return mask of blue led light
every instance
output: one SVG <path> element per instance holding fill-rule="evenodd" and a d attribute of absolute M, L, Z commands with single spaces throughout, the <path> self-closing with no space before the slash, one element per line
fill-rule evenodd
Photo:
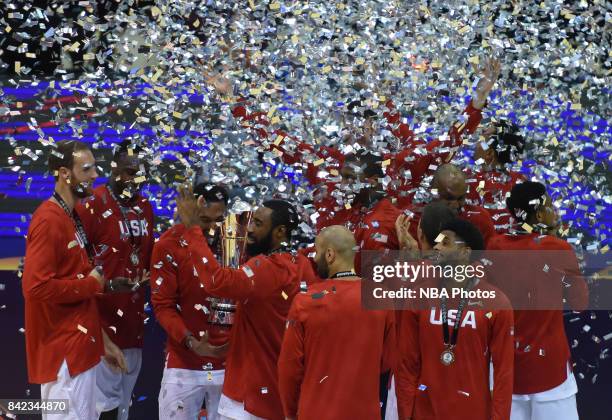
<path fill-rule="evenodd" d="M 571 105 L 559 98 L 551 98 L 546 101 L 537 99 L 537 108 L 557 111 L 557 118 L 553 118 L 550 124 L 521 123 L 518 119 L 521 114 L 513 111 L 505 112 L 505 117 L 525 128 L 529 136 L 548 133 L 553 130 L 560 143 L 569 142 L 583 144 L 580 155 L 604 169 L 612 169 L 610 149 L 599 149 L 588 143 L 593 141 L 582 133 L 587 129 L 599 137 L 612 136 L 612 122 L 591 113 L 571 109 Z M 162 136 L 171 136 L 181 140 L 164 146 L 157 150 L 165 160 L 176 160 L 175 153 L 186 153 L 192 150 L 209 150 L 212 141 L 210 133 L 175 129 L 171 133 L 147 127 L 111 127 L 97 121 L 79 120 L 80 133 L 78 139 L 88 143 L 96 143 L 100 148 L 108 150 L 113 144 L 128 138 L 139 138 L 148 143 Z M 612 240 L 612 205 L 590 196 L 590 191 L 599 189 L 576 182 L 569 187 L 570 177 L 556 175 L 557 181 L 550 184 L 553 194 L 572 204 L 574 208 L 565 208 L 564 221 L 573 223 L 584 232 L 594 236 L 605 234 L 607 244 Z M 37 173 L 27 173 L 23 175 L 11 172 L 0 172 L 0 191 L 9 198 L 24 199 L 43 199 L 49 196 L 53 188 L 53 178 Z M 49 86 L 48 81 L 35 84 L 24 84 L 17 87 L 3 87 L 0 98 L 3 102 L 24 101 L 27 108 L 27 101 L 41 95 Z M 264 167 L 272 176 L 308 188 L 305 178 L 292 167 L 277 163 L 265 162 Z M 119 87 L 107 83 L 77 82 L 72 84 L 61 84 L 56 99 L 73 95 L 86 96 L 88 89 L 115 89 Z M 39 136 L 37 131 L 8 134 L 1 132 L 26 127 L 27 122 L 5 121 L 0 122 L 0 141 L 11 139 L 26 142 L 38 142 Z M 147 186 L 147 192 L 154 201 L 156 215 L 170 217 L 173 192 L 163 192 L 159 186 Z M 21 222 L 21 215 L 0 213 L 0 236 L 22 236 L 28 223 Z M 207 94 L 205 87 L 186 83 L 174 89 L 175 98 L 186 98 L 191 104 L 200 105 L 207 102 Z M 74 138 L 78 134 L 70 127 L 49 126 L 41 129 L 45 136 L 53 137 L 55 141 Z M 152 84 L 143 83 L 134 85 L 122 85 L 126 96 L 132 98 L 151 94 Z M 286 114 L 302 113 L 289 93 L 284 93 L 284 103 L 276 110 Z M 491 93 L 491 102 L 484 114 L 490 117 L 497 117 L 496 111 L 504 109 L 494 99 L 502 97 L 502 90 L 496 90 Z M 520 171 L 529 177 L 535 173 L 536 160 L 525 160 Z M 468 104 L 470 97 L 437 96 L 446 103 Z M 429 138 L 436 135 L 433 127 L 428 126 L 422 137 Z M 535 101 L 533 93 L 521 90 L 522 99 Z M 401 119 L 411 123 L 419 119 L 410 114 Z M 589 223 L 589 213 L 596 214 L 596 222 L 592 227 Z M 286 68 L 276 74 L 280 77 L 287 77 Z M 335 107 L 344 107 L 347 103 L 340 101 L 335 103 Z M 426 88 L 425 93 L 438 93 L 434 88 Z M 27 178 L 31 179 L 28 193 L 25 188 Z M 52 101 L 45 101 L 46 106 L 56 107 Z M 470 157 L 470 151 L 462 150 L 463 155 Z M 15 227 L 21 228 L 22 233 L 14 233 Z M 411 124 L 413 129 L 418 128 L 417 124 Z M 552 178 L 543 173 L 545 179 Z M 589 115 L 588 121 L 583 115 Z M 206 159 L 205 153 L 201 158 Z"/>

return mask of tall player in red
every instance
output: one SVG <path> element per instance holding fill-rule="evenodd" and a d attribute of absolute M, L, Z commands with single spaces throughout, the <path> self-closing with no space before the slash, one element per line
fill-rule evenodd
<path fill-rule="evenodd" d="M 199 210 L 204 200 L 196 201 L 190 192 L 183 190 L 177 202 L 181 221 L 188 229 L 184 232 L 183 237 L 203 287 L 210 294 L 218 297 L 231 299 L 237 302 L 235 321 L 231 333 L 225 380 L 219 408 L 220 419 L 254 419 L 283 420 L 284 416 L 278 391 L 277 359 L 279 354 L 287 316 L 292 300 L 299 290 L 301 282 L 311 283 L 314 279 L 311 265 L 305 257 L 290 252 L 288 247 L 291 240 L 291 234 L 298 224 L 298 214 L 291 204 L 282 200 L 265 201 L 254 213 L 252 221 L 248 228 L 247 243 L 247 254 L 252 257 L 239 269 L 220 267 L 203 237 L 201 229 L 197 225 Z"/>
<path fill-rule="evenodd" d="M 131 396 L 141 367 L 144 327 L 145 289 L 135 286 L 144 279 L 149 268 L 153 242 L 153 214 L 151 205 L 148 200 L 139 194 L 140 186 L 146 181 L 147 169 L 142 149 L 126 140 L 116 146 L 111 165 L 111 174 L 108 184 L 97 187 L 92 196 L 82 201 L 75 208 L 81 219 L 86 233 L 96 252 L 95 264 L 101 267 L 106 278 L 120 276 L 128 278 L 135 285 L 134 291 L 101 295 L 97 300 L 102 326 L 109 337 L 122 351 L 127 363 L 127 372 L 118 373 L 101 364 L 97 370 L 97 407 L 102 419 L 123 420 L 128 418 Z"/>
<path fill-rule="evenodd" d="M 577 385 L 571 368 L 570 353 L 561 310 L 516 310 L 515 315 L 516 337 L 514 386 L 512 404 L 512 420 L 578 420 L 576 401 Z M 544 185 L 537 182 L 525 182 L 514 186 L 507 200 L 508 208 L 519 222 L 519 231 L 515 234 L 498 235 L 489 244 L 489 250 L 505 250 L 564 251 L 563 261 L 558 261 L 565 266 L 551 267 L 550 273 L 558 269 L 565 285 L 558 284 L 563 290 L 564 297 L 571 309 L 580 310 L 586 308 L 588 301 L 588 291 L 572 248 L 567 242 L 553 235 L 558 228 L 559 219 L 551 198 L 547 193 Z M 519 263 L 515 272 L 518 279 L 527 277 Z M 529 300 L 548 300 L 548 296 L 544 297 L 531 296 Z"/>
<path fill-rule="evenodd" d="M 187 228 L 184 224 L 176 224 L 162 235 L 154 247 L 151 267 L 152 291 L 152 302 L 156 317 L 168 336 L 166 348 L 166 361 L 159 396 L 159 419 L 164 420 L 191 420 L 197 417 L 205 400 L 208 420 L 218 419 L 217 411 L 224 379 L 224 366 L 225 358 L 204 356 L 201 351 L 202 341 L 208 336 L 217 347 L 227 342 L 227 334 L 220 338 L 216 327 L 209 325 L 209 295 L 202 286 L 202 277 L 209 275 L 205 272 L 195 273 L 188 248 L 181 239 Z M 206 237 L 217 222 L 223 221 L 228 201 L 228 194 L 224 187 L 202 183 L 194 187 L 194 195 L 204 197 L 207 206 L 201 206 L 197 225 Z"/>
<path fill-rule="evenodd" d="M 279 389 L 286 419 L 379 419 L 381 415 L 379 399 L 379 376 L 393 367 L 392 357 L 395 350 L 395 329 L 393 312 L 363 310 L 361 302 L 361 280 L 354 271 L 355 240 L 349 230 L 341 226 L 330 226 L 321 231 L 315 241 L 317 253 L 316 259 L 319 276 L 325 280 L 310 287 L 307 293 L 297 295 L 291 306 L 278 365 L 279 369 Z M 360 331 L 353 330 L 356 325 Z"/>
<path fill-rule="evenodd" d="M 512 311 L 496 308 L 511 308 L 505 296 L 482 278 L 473 277 L 466 279 L 428 279 L 418 286 L 423 289 L 434 288 L 462 288 L 466 290 L 496 292 L 495 300 L 490 300 L 491 308 L 474 309 L 476 303 L 467 298 L 430 299 L 426 301 L 429 310 L 404 310 L 400 323 L 400 351 L 401 357 L 396 377 L 396 389 L 400 419 L 506 420 L 510 418 L 513 372 L 513 350 L 514 344 Z M 439 252 L 439 263 L 443 265 L 464 266 L 471 264 L 474 258 L 474 252 L 484 248 L 484 242 L 478 230 L 468 221 L 456 219 L 445 224 L 440 230 L 444 238 L 433 247 Z M 489 378 L 491 360 L 494 371 L 493 391 L 491 395 Z"/>
<path fill-rule="evenodd" d="M 70 413 L 62 414 L 64 420 L 96 419 L 95 400 L 96 369 L 104 355 L 106 362 L 120 370 L 125 370 L 124 356 L 101 329 L 95 297 L 106 290 L 114 288 L 112 281 L 107 282 L 99 269 L 92 269 L 93 251 L 78 216 L 74 211 L 75 202 L 93 193 L 91 187 L 97 176 L 94 156 L 86 145 L 77 141 L 59 141 L 53 148 L 49 160 L 49 169 L 56 181 L 53 197 L 40 205 L 33 215 L 27 236 L 25 261 L 22 287 L 25 300 L 25 326 L 28 378 L 30 382 L 41 384 L 41 399 L 67 399 Z"/>

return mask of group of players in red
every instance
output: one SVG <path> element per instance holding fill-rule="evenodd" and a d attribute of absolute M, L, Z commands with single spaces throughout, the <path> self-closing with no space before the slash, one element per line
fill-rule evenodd
<path fill-rule="evenodd" d="M 28 233 L 23 280 L 26 317 L 26 340 L 29 381 L 41 384 L 41 397 L 68 399 L 71 419 L 127 419 L 134 385 L 141 369 L 147 285 L 157 321 L 167 333 L 166 359 L 159 397 L 159 419 L 197 419 L 204 403 L 209 419 L 375 419 L 379 417 L 409 419 L 577 419 L 574 379 L 561 311 L 477 310 L 456 299 L 431 303 L 431 310 L 367 311 L 361 305 L 361 251 L 404 250 L 416 252 L 434 249 L 470 265 L 473 253 L 482 250 L 573 250 L 565 241 L 554 236 L 559 219 L 545 187 L 505 168 L 523 152 L 524 140 L 507 122 L 485 129 L 475 150 L 476 168 L 467 172 L 448 162 L 462 143 L 462 134 L 476 132 L 486 99 L 499 73 L 499 64 L 491 60 L 466 110 L 464 121 L 454 124 L 446 137 L 432 142 L 419 141 L 389 101 L 383 116 L 388 129 L 402 144 L 399 153 L 376 153 L 366 148 L 375 111 L 365 111 L 366 127 L 361 138 L 352 138 L 353 150 L 314 146 L 279 131 L 269 132 L 265 114 L 250 111 L 246 102 L 234 108 L 234 116 L 262 147 L 272 150 L 287 164 L 300 168 L 312 187 L 317 236 L 312 250 L 291 250 L 292 233 L 302 221 L 300 213 L 288 200 L 266 200 L 253 213 L 247 231 L 246 249 L 249 259 L 237 269 L 220 264 L 213 233 L 226 216 L 229 196 L 225 186 L 204 183 L 178 190 L 176 223 L 155 241 L 152 206 L 138 191 L 147 178 L 148 169 L 143 150 L 127 141 L 116 146 L 108 184 L 92 189 L 97 176 L 95 158 L 86 145 L 77 141 L 58 141 L 49 157 L 49 170 L 56 178 L 55 194 L 35 211 Z M 211 298 L 235 302 L 231 326 L 210 324 Z M 577 280 L 566 291 L 575 309 L 584 308 L 587 300 L 585 283 Z M 419 198 L 423 189 L 430 189 L 430 203 Z M 484 280 L 476 286 L 483 291 L 495 289 Z"/>

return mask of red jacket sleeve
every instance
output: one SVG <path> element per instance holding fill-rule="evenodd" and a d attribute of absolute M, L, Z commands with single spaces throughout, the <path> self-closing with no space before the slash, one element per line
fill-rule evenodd
<path fill-rule="evenodd" d="M 396 391 L 399 416 L 400 419 L 406 419 L 412 416 L 414 407 L 418 381 L 421 367 L 419 337 L 419 311 L 406 310 L 402 312 L 401 321 L 401 330 L 399 336 L 399 359 L 396 371 Z"/>
<path fill-rule="evenodd" d="M 588 287 L 581 273 L 575 256 L 574 257 L 575 267 L 568 267 L 565 272 L 565 282 L 569 285 L 564 290 L 564 296 L 567 302 L 569 309 L 576 311 L 582 311 L 587 309 L 589 302 L 589 292 Z"/>
<path fill-rule="evenodd" d="M 482 119 L 482 115 L 481 111 L 473 106 L 471 100 L 470 102 L 463 112 L 468 117 L 466 123 L 462 123 L 456 122 L 451 128 L 449 132 L 449 136 L 451 140 L 451 147 L 459 147 L 462 143 L 462 136 L 464 132 L 471 134 L 476 130 L 480 123 Z"/>
<path fill-rule="evenodd" d="M 206 292 L 214 296 L 238 300 L 243 300 L 250 297 L 264 297 L 272 294 L 278 289 L 277 278 L 286 278 L 291 275 L 287 270 L 286 276 L 277 273 L 281 267 L 271 262 L 269 258 L 262 256 L 254 257 L 238 269 L 222 267 L 216 262 L 207 244 L 199 227 L 193 227 L 185 231 L 183 237 L 187 240 L 191 259 L 198 273 L 207 272 L 207 276 L 202 276 L 201 280 Z"/>
<path fill-rule="evenodd" d="M 493 387 L 493 395 L 491 420 L 509 420 L 513 389 L 514 349 L 513 320 L 513 311 L 509 310 L 503 310 L 495 313 L 494 316 L 490 348 L 494 372 Z"/>
<path fill-rule="evenodd" d="M 449 162 L 454 155 L 455 149 L 462 145 L 462 136 L 464 132 L 473 133 L 479 125 L 482 118 L 481 111 L 473 107 L 471 101 L 463 112 L 468 116 L 466 123 L 455 122 L 451 127 L 448 134 L 448 139 L 444 140 L 439 139 L 426 143 L 420 145 L 416 142 L 412 142 L 409 147 L 405 149 L 395 156 L 394 169 L 398 171 L 409 169 L 412 177 L 411 182 L 416 183 L 433 171 L 433 166 Z"/>
<path fill-rule="evenodd" d="M 407 124 L 400 121 L 401 115 L 397 110 L 392 100 L 388 100 L 385 105 L 389 111 L 384 112 L 383 115 L 387 122 L 389 128 L 394 136 L 401 142 L 402 146 L 407 147 L 411 147 L 414 139 L 414 133 Z"/>
<path fill-rule="evenodd" d="M 168 259 L 168 255 L 174 262 L 174 257 L 168 245 L 170 242 L 162 241 L 156 244 L 153 249 L 150 277 L 151 285 L 151 300 L 155 315 L 158 321 L 162 327 L 171 338 L 178 342 L 182 342 L 186 337 L 192 333 L 186 326 L 180 313 L 177 308 L 178 298 L 178 287 L 177 270 Z"/>
<path fill-rule="evenodd" d="M 281 400 L 285 417 L 297 418 L 301 386 L 304 375 L 304 326 L 299 315 L 299 307 L 302 295 L 298 295 L 294 300 L 290 309 L 286 325 L 286 330 L 284 335 L 278 362 L 279 390 Z"/>
<path fill-rule="evenodd" d="M 566 286 L 563 289 L 564 297 L 567 303 L 568 309 L 579 311 L 585 310 L 588 306 L 589 300 L 589 294 L 588 287 L 582 275 L 576 255 L 571 245 L 559 238 L 553 238 L 549 241 L 545 240 L 541 242 L 542 249 L 553 250 L 559 250 L 564 251 L 563 266 L 560 270 L 562 278 L 560 282 Z"/>
<path fill-rule="evenodd" d="M 57 221 L 48 221 L 44 217 L 32 222 L 28 235 L 23 278 L 23 289 L 24 297 L 33 300 L 54 303 L 72 303 L 87 300 L 102 292 L 103 288 L 95 278 L 91 276 L 83 278 L 59 279 L 57 275 L 56 269 L 62 262 L 61 248 L 67 246 Z"/>
<path fill-rule="evenodd" d="M 317 152 L 314 146 L 295 137 L 289 135 L 281 130 L 268 131 L 269 122 L 266 113 L 258 112 L 248 113 L 247 108 L 243 105 L 237 105 L 232 112 L 235 118 L 239 119 L 243 127 L 248 128 L 253 130 L 257 136 L 256 141 L 270 151 L 277 151 L 280 157 L 285 164 L 292 165 L 300 163 L 305 165 L 304 175 L 310 184 L 314 186 L 318 181 L 319 164 L 315 161 L 309 162 L 305 155 L 309 154 L 319 159 L 325 159 L 328 157 L 338 160 L 341 164 L 343 161 L 343 155 L 336 149 L 324 146 L 320 147 Z"/>

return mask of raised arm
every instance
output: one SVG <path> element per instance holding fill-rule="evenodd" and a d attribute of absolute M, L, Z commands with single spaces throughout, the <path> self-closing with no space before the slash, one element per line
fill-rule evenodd
<path fill-rule="evenodd" d="M 488 58 L 480 69 L 481 75 L 472 99 L 463 112 L 466 117 L 464 122 L 457 121 L 451 127 L 447 135 L 441 138 L 425 143 L 414 142 L 395 156 L 394 167 L 396 171 L 410 169 L 413 183 L 419 183 L 422 178 L 434 171 L 437 166 L 451 160 L 457 149 L 463 144 L 463 133 L 471 134 L 476 130 L 482 119 L 481 111 L 499 75 L 500 65 L 499 61 L 493 58 Z"/>

